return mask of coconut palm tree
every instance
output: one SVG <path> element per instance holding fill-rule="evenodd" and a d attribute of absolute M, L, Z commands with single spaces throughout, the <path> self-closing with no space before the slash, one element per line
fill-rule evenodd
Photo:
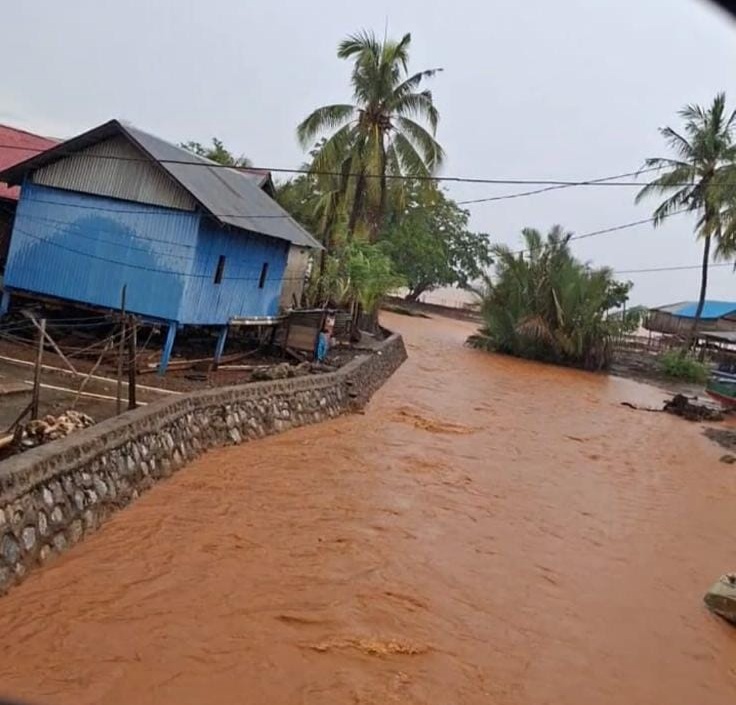
<path fill-rule="evenodd" d="M 716 256 L 727 256 L 732 250 L 724 234 L 724 224 L 730 233 L 736 230 L 730 223 L 736 221 L 734 209 L 729 206 L 730 194 L 725 185 L 733 179 L 736 150 L 733 139 L 733 132 L 736 125 L 736 111 L 727 113 L 725 93 L 719 93 L 707 109 L 691 103 L 678 112 L 684 123 L 683 132 L 677 132 L 669 126 L 659 130 L 675 157 L 654 157 L 646 160 L 645 166 L 661 170 L 661 174 L 643 187 L 636 197 L 636 202 L 653 195 L 667 196 L 653 212 L 653 222 L 656 228 L 667 216 L 684 209 L 697 214 L 696 236 L 703 241 L 703 251 L 700 292 L 689 343 L 696 339 L 707 291 L 708 275 L 712 241 L 716 242 Z"/>
<path fill-rule="evenodd" d="M 350 176 L 340 180 L 343 200 L 350 204 L 347 230 L 352 235 L 360 217 L 368 217 L 372 239 L 376 238 L 385 215 L 388 176 L 427 176 L 433 174 L 442 164 L 444 153 L 435 137 L 439 114 L 434 105 L 431 91 L 421 88 L 422 84 L 441 69 L 432 69 L 409 74 L 408 67 L 411 34 L 405 34 L 398 42 L 391 40 L 379 41 L 372 32 L 362 31 L 343 40 L 338 47 L 337 57 L 354 61 L 351 78 L 354 102 L 328 105 L 315 109 L 297 128 L 298 139 L 305 149 L 319 137 L 330 133 L 313 156 L 311 172 L 328 172 Z"/>

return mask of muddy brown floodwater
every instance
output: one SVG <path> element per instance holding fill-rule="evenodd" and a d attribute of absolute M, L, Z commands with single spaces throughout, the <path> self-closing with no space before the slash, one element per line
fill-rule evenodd
<path fill-rule="evenodd" d="M 721 451 L 702 436 L 702 427 L 662 414 L 649 414 L 620 407 L 620 401 L 657 404 L 663 393 L 635 382 L 544 366 L 468 350 L 461 344 L 472 328 L 468 323 L 387 316 L 387 323 L 406 335 L 410 359 L 372 401 L 366 413 L 206 455 L 117 515 L 96 534 L 0 600 L 0 690 L 42 705 L 358 704 L 659 705 L 732 705 L 736 700 L 736 632 L 703 609 L 702 594 L 722 572 L 736 568 L 736 468 L 718 462 Z"/>

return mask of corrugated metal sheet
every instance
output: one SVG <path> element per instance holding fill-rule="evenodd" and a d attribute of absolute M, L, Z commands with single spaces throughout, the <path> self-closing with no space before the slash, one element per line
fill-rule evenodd
<path fill-rule="evenodd" d="M 127 284 L 127 308 L 138 314 L 161 319 L 178 320 L 183 296 L 194 262 L 200 217 L 198 213 L 141 205 L 131 214 L 130 204 L 112 199 L 53 189 L 28 183 L 23 189 L 17 211 L 5 276 L 5 286 L 112 309 L 119 308 L 122 287 Z M 100 207 L 93 210 L 79 205 Z"/>
<path fill-rule="evenodd" d="M 225 230 L 221 225 L 203 218 L 201 224 L 194 265 L 186 285 L 179 316 L 182 321 L 204 325 L 224 324 L 233 317 L 273 316 L 279 311 L 279 300 L 287 257 L 287 246 L 284 242 L 256 235 L 246 235 Z M 220 256 L 225 258 L 222 282 L 217 284 L 214 279 Z M 259 280 L 264 262 L 269 264 L 263 288 L 259 288 Z"/>
<path fill-rule="evenodd" d="M 310 257 L 310 250 L 306 248 L 291 246 L 289 250 L 280 300 L 281 309 L 289 309 L 295 307 L 295 301 L 300 305 L 308 269 Z"/>
<path fill-rule="evenodd" d="M 701 318 L 708 319 L 717 319 L 736 312 L 736 302 L 721 301 L 713 300 L 705 300 Z M 677 316 L 688 318 L 695 318 L 698 302 L 687 302 L 674 312 Z"/>
<path fill-rule="evenodd" d="M 92 145 L 78 152 L 39 169 L 32 174 L 32 181 L 42 185 L 182 210 L 194 210 L 196 206 L 194 198 L 169 175 L 153 162 L 143 161 L 139 150 L 124 136 L 116 136 Z"/>
<path fill-rule="evenodd" d="M 161 139 L 129 125 L 121 125 L 122 129 L 147 152 L 152 156 L 217 219 L 223 223 L 291 242 L 296 245 L 321 249 L 321 245 L 303 228 L 273 199 L 260 188 L 260 183 L 251 175 L 218 166 L 208 167 L 212 162 L 192 154 Z"/>
<path fill-rule="evenodd" d="M 38 154 L 39 152 L 54 146 L 57 141 L 5 125 L 0 125 L 0 170 L 8 168 Z M 16 187 L 9 187 L 4 184 L 0 183 L 0 198 L 17 201 L 20 189 Z"/>
<path fill-rule="evenodd" d="M 235 169 L 224 168 L 143 131 L 115 120 L 106 123 L 22 163 L 0 173 L 0 178 L 14 184 L 21 183 L 26 175 L 55 162 L 69 158 L 70 153 L 83 150 L 115 136 L 124 135 L 151 157 L 207 211 L 223 223 L 298 245 L 318 249 L 323 247 L 261 188 L 262 178 L 252 173 L 242 173 Z"/>

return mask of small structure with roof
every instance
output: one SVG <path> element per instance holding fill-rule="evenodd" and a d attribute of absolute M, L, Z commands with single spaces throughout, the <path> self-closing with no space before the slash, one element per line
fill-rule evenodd
<path fill-rule="evenodd" d="M 698 302 L 685 301 L 650 309 L 644 323 L 646 329 L 658 333 L 678 335 L 687 335 L 691 332 L 697 310 Z M 736 302 L 730 301 L 706 300 L 702 311 L 698 330 L 702 333 L 736 331 Z"/>
<path fill-rule="evenodd" d="M 6 125 L 0 124 L 0 170 L 6 169 L 55 145 L 58 141 Z M 0 274 L 2 273 L 7 257 L 10 240 L 11 228 L 21 189 L 0 183 Z"/>
<path fill-rule="evenodd" d="M 178 327 L 193 325 L 219 327 L 216 359 L 222 352 L 229 323 L 238 320 L 269 322 L 278 314 L 286 277 L 293 295 L 306 274 L 292 263 L 305 261 L 305 253 L 321 246 L 273 198 L 269 173 L 223 167 L 122 122 L 115 119 L 0 172 L 0 181 L 22 186 L 5 273 L 2 309 L 7 310 L 10 296 L 46 297 L 107 310 L 120 308 L 122 290 L 126 291 L 126 310 L 148 321 L 168 324 L 168 334 L 160 369 L 165 370 Z"/>

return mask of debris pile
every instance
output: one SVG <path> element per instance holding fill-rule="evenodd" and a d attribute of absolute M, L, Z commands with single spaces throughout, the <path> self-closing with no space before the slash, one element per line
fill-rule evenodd
<path fill-rule="evenodd" d="M 296 377 L 310 374 L 312 366 L 310 362 L 303 362 L 297 365 L 293 365 L 287 362 L 275 365 L 263 366 L 254 368 L 251 374 L 252 381 L 276 380 Z"/>
<path fill-rule="evenodd" d="M 40 419 L 35 419 L 19 426 L 16 430 L 13 444 L 23 450 L 41 445 L 66 436 L 75 431 L 94 425 L 95 421 L 88 415 L 75 410 L 68 410 L 58 416 L 48 415 Z"/>
<path fill-rule="evenodd" d="M 251 374 L 251 379 L 255 381 L 274 380 L 289 378 L 305 375 L 310 373 L 310 362 L 303 362 L 294 366 L 287 362 L 281 364 L 256 367 Z"/>
<path fill-rule="evenodd" d="M 665 402 L 663 410 L 691 421 L 722 421 L 724 417 L 724 412 L 709 406 L 692 402 L 685 396 L 681 394 L 676 394 L 672 399 Z"/>

